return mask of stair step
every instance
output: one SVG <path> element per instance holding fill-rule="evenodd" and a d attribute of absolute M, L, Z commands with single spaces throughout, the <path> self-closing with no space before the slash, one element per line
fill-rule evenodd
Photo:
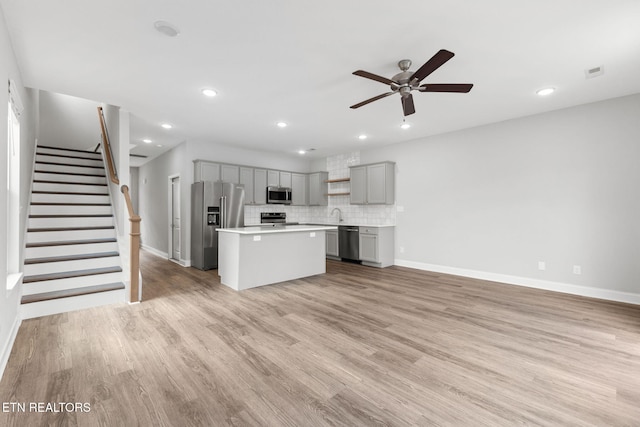
<path fill-rule="evenodd" d="M 29 216 L 29 218 L 80 218 L 101 217 L 112 217 L 112 214 L 49 214 L 34 214 Z"/>
<path fill-rule="evenodd" d="M 119 255 L 119 253 L 114 251 L 112 252 L 94 253 L 90 253 L 74 255 L 59 256 L 38 258 L 25 259 L 24 263 L 25 265 L 34 264 L 44 263 L 59 262 L 79 260 L 83 260 L 99 258 L 114 257 Z"/>
<path fill-rule="evenodd" d="M 86 227 L 60 227 L 38 228 L 27 228 L 27 232 L 37 233 L 42 232 L 48 232 L 71 231 L 83 231 L 98 230 L 115 229 L 115 226 L 88 226 Z"/>
<path fill-rule="evenodd" d="M 52 191 L 32 191 L 32 194 L 38 194 L 59 195 L 76 195 L 81 196 L 79 195 L 98 196 L 109 196 L 109 193 L 90 193 L 74 192 Z"/>
<path fill-rule="evenodd" d="M 88 157 L 72 156 L 62 155 L 54 153 L 36 153 L 35 162 L 48 162 L 65 163 L 78 166 L 104 166 L 104 163 L 101 157 L 92 158 Z"/>
<path fill-rule="evenodd" d="M 104 170 L 104 166 L 100 165 L 81 165 L 70 163 L 65 163 L 49 161 L 36 161 L 35 163 L 38 165 L 58 166 L 87 168 L 100 169 Z"/>
<path fill-rule="evenodd" d="M 125 287 L 122 282 L 115 282 L 117 283 L 112 283 L 76 289 L 63 290 L 23 296 L 21 302 L 23 304 L 29 304 L 42 301 L 46 301 L 58 299 L 98 293 L 124 289 Z"/>
<path fill-rule="evenodd" d="M 82 203 L 62 202 L 32 202 L 31 205 L 34 206 L 90 206 L 109 206 L 112 204 L 108 203 Z"/>
<path fill-rule="evenodd" d="M 76 255 L 87 253 L 107 252 L 114 251 L 120 251 L 119 244 L 115 241 L 110 241 L 106 242 L 77 244 L 50 246 L 44 246 L 26 247 L 24 254 L 25 258 L 40 258 L 57 256 Z M 56 239 L 48 239 L 52 241 Z"/>
<path fill-rule="evenodd" d="M 114 238 L 104 238 L 102 239 L 92 239 L 80 240 L 58 241 L 40 242 L 28 243 L 24 246 L 27 248 L 54 246 L 80 245 L 84 244 L 107 243 L 115 242 L 118 241 Z"/>
<path fill-rule="evenodd" d="M 34 179 L 33 182 L 36 183 L 54 184 L 63 185 L 79 185 L 98 186 L 102 186 L 106 187 L 109 185 L 105 183 L 101 183 L 79 182 L 72 182 L 62 181 L 50 180 L 38 179 Z"/>
<path fill-rule="evenodd" d="M 123 304 L 126 300 L 126 288 L 81 295 L 50 300 L 21 304 L 20 311 L 22 319 L 27 319 L 69 312 L 113 304 Z"/>
<path fill-rule="evenodd" d="M 113 266 L 109 267 L 106 267 L 90 269 L 71 271 L 25 276 L 22 283 L 26 284 L 35 282 L 39 282 L 51 280 L 63 279 L 96 275 L 103 274 L 122 272 L 122 269 L 118 266 Z"/>
<path fill-rule="evenodd" d="M 76 149 L 60 147 L 56 147 L 38 144 L 37 148 L 41 148 L 53 150 L 58 150 L 68 152 L 74 152 L 88 154 L 92 155 L 101 154 L 98 152 L 91 151 Z"/>
<path fill-rule="evenodd" d="M 34 174 L 34 179 L 38 181 L 57 181 L 66 183 L 77 184 L 89 183 L 102 184 L 107 184 L 106 176 L 101 176 L 85 174 L 81 174 L 55 173 L 44 172 L 40 171 L 36 171 Z"/>
<path fill-rule="evenodd" d="M 82 218 L 81 221 L 77 218 L 73 217 L 55 218 L 45 217 L 47 218 L 28 218 L 28 228 L 45 228 L 68 227 L 72 227 L 80 225 L 83 226 L 110 226 L 115 225 L 114 217 L 100 217 Z"/>
<path fill-rule="evenodd" d="M 78 271 L 86 269 L 95 269 L 104 268 L 121 267 L 121 261 L 117 251 L 115 256 L 95 256 L 89 259 L 83 259 L 59 260 L 61 261 L 51 260 L 48 262 L 33 263 L 24 265 L 23 270 L 25 277 L 44 277 L 51 274 L 66 273 Z M 49 257 L 62 257 L 63 255 L 54 254 Z"/>
<path fill-rule="evenodd" d="M 77 172 L 55 171 L 50 171 L 38 169 L 34 170 L 35 173 L 52 174 L 61 175 L 80 176 L 97 177 L 101 177 L 106 178 L 106 174 L 97 174 L 83 173 Z"/>
<path fill-rule="evenodd" d="M 50 227 L 48 231 L 31 231 L 26 234 L 26 243 L 50 242 L 57 241 L 69 241 L 90 240 L 110 238 L 116 238 L 116 232 L 114 227 L 98 229 L 94 228 L 74 230 L 70 230 L 58 227 Z M 96 252 L 104 252 L 102 251 L 93 251 Z"/>
<path fill-rule="evenodd" d="M 102 161 L 102 155 L 97 156 L 91 155 L 92 153 L 87 153 L 87 155 L 71 154 L 73 153 L 66 154 L 46 152 L 40 151 L 36 151 L 36 155 L 43 156 L 48 156 L 60 158 L 73 159 L 89 160 Z M 93 153 L 94 155 L 98 153 Z"/>

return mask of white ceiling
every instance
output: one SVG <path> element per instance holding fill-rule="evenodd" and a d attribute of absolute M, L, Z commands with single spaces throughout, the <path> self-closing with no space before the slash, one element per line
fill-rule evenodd
<path fill-rule="evenodd" d="M 25 86 L 118 105 L 132 113 L 132 152 L 153 156 L 185 140 L 193 139 L 292 154 L 298 149 L 315 148 L 314 157 L 377 145 L 384 145 L 614 97 L 640 92 L 640 2 L 636 0 L 546 0 L 531 1 L 489 0 L 473 2 L 468 0 L 340 1 L 260 0 L 231 1 L 209 0 L 128 0 L 92 1 L 0 0 Z M 389 78 L 398 72 L 397 60 L 411 58 L 414 71 L 441 48 L 457 54 L 422 83 L 475 83 L 470 94 L 414 93 L 416 114 L 407 117 L 413 128 L 400 130 L 403 115 L 398 94 L 352 111 L 349 106 L 389 90 L 386 85 L 350 74 L 360 68 Z M 158 33 L 152 24 L 159 19 L 171 22 L 182 32 L 174 39 Z M 586 80 L 584 70 L 604 65 L 604 76 Z M 537 88 L 556 86 L 556 93 L 545 98 L 534 95 Z M 220 94 L 210 100 L 199 93 L 205 87 L 215 88 Z M 175 125 L 169 132 L 158 126 L 164 121 Z M 283 130 L 274 125 L 280 119 L 290 124 Z M 363 132 L 370 137 L 363 142 L 356 137 Z M 153 145 L 140 142 L 146 136 L 154 140 Z"/>

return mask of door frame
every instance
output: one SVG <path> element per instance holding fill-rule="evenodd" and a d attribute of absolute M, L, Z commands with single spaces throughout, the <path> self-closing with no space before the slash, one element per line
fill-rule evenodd
<path fill-rule="evenodd" d="M 178 203 L 180 211 L 182 212 L 182 203 L 183 199 L 182 194 L 182 181 L 180 173 L 174 174 L 168 176 L 168 201 L 167 205 L 168 211 L 167 210 L 168 226 L 168 248 L 167 255 L 169 260 L 186 267 L 189 266 L 190 262 L 179 259 L 177 260 L 173 258 L 173 230 L 171 225 L 173 221 L 173 180 L 178 179 L 180 186 L 179 198 Z M 184 222 L 181 213 L 180 218 L 180 229 L 182 235 L 183 226 Z M 183 239 L 181 239 L 181 252 L 180 250 L 181 257 L 183 257 L 184 243 Z"/>

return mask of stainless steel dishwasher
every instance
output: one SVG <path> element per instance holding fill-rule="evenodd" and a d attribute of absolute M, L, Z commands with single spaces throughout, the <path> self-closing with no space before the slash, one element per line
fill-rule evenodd
<path fill-rule="evenodd" d="M 338 226 L 339 258 L 347 260 L 359 261 L 359 227 L 355 226 Z"/>

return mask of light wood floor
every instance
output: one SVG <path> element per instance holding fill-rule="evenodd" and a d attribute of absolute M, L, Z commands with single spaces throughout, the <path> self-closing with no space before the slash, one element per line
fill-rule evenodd
<path fill-rule="evenodd" d="M 23 321 L 0 387 L 0 402 L 90 402 L 91 412 L 46 414 L 0 413 L 0 425 L 165 426 L 207 425 L 313 426 L 438 425 L 493 426 L 536 425 L 561 426 L 640 426 L 640 307 L 395 267 L 382 270 L 329 261 L 327 274 L 237 293 L 219 284 L 215 271 L 199 272 L 143 253 L 144 303 L 137 305 L 118 305 Z"/>

